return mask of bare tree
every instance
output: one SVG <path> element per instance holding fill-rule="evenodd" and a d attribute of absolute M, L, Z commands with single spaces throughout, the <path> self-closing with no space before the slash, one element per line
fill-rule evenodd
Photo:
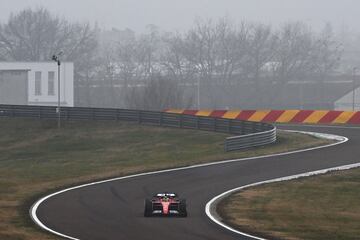
<path fill-rule="evenodd" d="M 312 68 L 311 61 L 311 56 L 313 40 L 313 34 L 309 27 L 299 22 L 289 23 L 283 26 L 279 34 L 279 46 L 277 49 L 275 60 L 278 63 L 274 65 L 274 69 L 276 74 L 276 79 L 275 80 L 278 84 L 282 85 L 286 83 L 291 80 L 293 80 L 297 77 L 302 76 L 309 72 L 310 68 Z"/>
<path fill-rule="evenodd" d="M 267 25 L 259 24 L 253 24 L 251 28 L 248 47 L 248 53 L 246 59 L 244 63 L 245 73 L 249 78 L 253 84 L 253 95 L 258 97 L 253 98 L 256 107 L 262 106 L 263 100 L 263 94 L 261 84 L 265 78 L 261 75 L 262 71 L 267 65 L 271 64 L 274 60 L 278 45 L 278 38 L 275 33 L 272 32 L 271 26 Z"/>
<path fill-rule="evenodd" d="M 133 39 L 130 41 L 127 40 L 118 42 L 117 59 L 117 65 L 119 69 L 119 74 L 122 80 L 122 92 L 126 106 L 137 108 L 144 108 L 141 94 L 143 94 L 143 87 L 146 86 L 152 77 L 160 73 L 159 52 L 160 36 L 157 27 L 153 25 L 147 27 L 149 32 Z"/>
<path fill-rule="evenodd" d="M 4 58 L 8 60 L 25 61 L 44 61 L 50 59 L 51 55 L 56 52 L 62 50 L 65 58 L 73 61 L 81 59 L 82 55 L 94 49 L 97 43 L 96 36 L 96 30 L 91 28 L 89 24 L 71 24 L 65 20 L 54 17 L 45 8 L 40 8 L 35 10 L 29 9 L 24 10 L 16 14 L 11 14 L 7 23 L 2 25 L 0 29 L 0 46 Z"/>
<path fill-rule="evenodd" d="M 52 53 L 58 50 L 57 45 L 59 45 L 58 39 L 58 29 L 62 28 L 66 29 L 66 23 L 57 18 L 52 18 L 47 10 L 41 8 L 35 11 L 27 9 L 15 15 L 11 14 L 7 24 L 5 24 L 1 27 L 0 36 L 0 47 L 3 51 L 4 57 L 11 60 L 19 60 L 36 61 L 48 59 Z"/>
<path fill-rule="evenodd" d="M 342 54 L 343 50 L 342 45 L 335 41 L 335 39 L 331 24 L 327 23 L 317 39 L 315 42 L 313 47 L 314 49 L 312 55 L 313 56 L 314 70 L 315 74 L 320 75 L 322 79 L 332 73 L 339 67 Z"/>
<path fill-rule="evenodd" d="M 216 54 L 216 59 L 215 64 L 216 74 L 219 80 L 224 84 L 233 82 L 234 74 L 241 76 L 246 74 L 246 62 L 248 62 L 249 49 L 250 45 L 250 25 L 244 22 L 239 25 L 234 25 L 232 21 L 227 18 L 223 18 L 218 21 L 215 27 L 217 33 Z M 241 77 L 236 81 L 237 83 L 241 78 Z"/>
<path fill-rule="evenodd" d="M 178 82 L 174 80 L 169 79 L 160 75 L 152 75 L 151 79 L 148 79 L 145 85 L 132 89 L 135 97 L 131 103 L 130 102 L 132 108 L 141 109 L 152 110 L 156 110 L 161 111 L 168 108 L 186 108 L 190 107 L 193 99 L 189 98 L 185 98 L 185 95 L 182 88 L 179 88 Z"/>
<path fill-rule="evenodd" d="M 252 31 L 251 36 L 248 56 L 247 67 L 249 74 L 253 80 L 257 89 L 259 84 L 260 78 L 260 74 L 263 67 L 268 63 L 273 61 L 276 53 L 278 40 L 277 36 L 273 33 L 270 26 L 261 24 L 257 24 L 252 26 Z"/>
<path fill-rule="evenodd" d="M 118 46 L 117 53 L 117 64 L 119 68 L 119 73 L 121 81 L 121 86 L 122 84 L 121 90 L 122 98 L 125 103 L 125 106 L 131 106 L 133 102 L 137 100 L 135 94 L 133 87 L 137 85 L 138 82 L 141 77 L 142 72 L 137 61 L 138 52 L 137 54 L 138 47 L 137 49 L 138 44 L 135 38 L 134 40 L 128 41 L 120 42 Z"/>
<path fill-rule="evenodd" d="M 164 35 L 162 39 L 164 43 L 164 49 L 161 54 L 161 64 L 166 72 L 170 78 L 175 79 L 181 83 L 189 83 L 193 82 L 196 76 L 195 75 L 197 72 L 196 66 L 194 65 L 189 56 L 192 52 L 191 45 L 185 40 L 183 35 L 179 33 L 171 34 Z"/>
<path fill-rule="evenodd" d="M 35 10 L 28 8 L 16 14 L 11 14 L 7 23 L 0 25 L 0 59 L 7 61 L 44 61 L 49 60 L 53 54 L 60 51 L 64 51 L 63 60 L 75 61 L 75 91 L 77 91 L 83 86 L 87 86 L 91 76 L 95 75 L 95 67 L 97 63 L 96 57 L 97 41 L 97 27 L 93 28 L 88 24 L 75 24 L 51 15 L 49 11 L 43 8 L 39 8 Z M 76 92 L 76 104 L 79 104 L 82 94 Z"/>
<path fill-rule="evenodd" d="M 157 27 L 153 25 L 148 25 L 147 28 L 149 32 L 146 34 L 142 34 L 139 38 L 137 42 L 137 62 L 142 70 L 142 75 L 145 80 L 150 79 L 152 75 L 160 73 L 159 64 L 159 53 L 160 35 Z"/>
<path fill-rule="evenodd" d="M 229 18 L 223 18 L 215 22 L 208 20 L 197 20 L 194 27 L 186 33 L 184 41 L 189 51 L 184 56 L 188 63 L 196 67 L 196 77 L 198 80 L 198 89 L 201 90 L 198 94 L 212 102 L 212 107 L 216 106 L 217 98 L 212 92 L 216 85 L 220 84 L 225 87 L 228 84 L 238 83 L 244 76 L 245 64 L 248 53 L 249 43 L 249 25 L 243 22 L 239 25 L 235 25 Z"/>
<path fill-rule="evenodd" d="M 334 36 L 332 27 L 329 23 L 325 25 L 323 30 L 317 38 L 313 45 L 312 59 L 313 69 L 313 74 L 315 78 L 317 78 L 319 86 L 320 86 L 319 99 L 321 105 L 327 105 L 325 95 L 327 94 L 324 89 L 324 81 L 331 75 L 333 75 L 340 65 L 340 61 L 342 54 L 342 46 L 334 40 Z"/>

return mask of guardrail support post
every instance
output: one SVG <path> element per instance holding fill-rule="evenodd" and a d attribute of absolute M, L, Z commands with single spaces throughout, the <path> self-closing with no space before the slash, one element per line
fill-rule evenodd
<path fill-rule="evenodd" d="M 183 126 L 183 122 L 182 115 L 179 115 L 179 128 L 182 128 Z"/>
<path fill-rule="evenodd" d="M 141 111 L 138 111 L 138 123 L 141 124 L 142 122 L 142 118 Z"/>
<path fill-rule="evenodd" d="M 251 125 L 251 133 L 257 132 L 256 131 L 256 125 L 257 123 L 256 122 L 252 122 Z"/>
<path fill-rule="evenodd" d="M 115 120 L 118 121 L 119 119 L 120 110 L 118 108 L 115 113 Z"/>
<path fill-rule="evenodd" d="M 230 119 L 228 119 L 228 132 L 231 133 L 232 120 Z"/>
<path fill-rule="evenodd" d="M 161 112 L 160 113 L 159 126 L 162 126 L 163 124 L 163 114 L 165 113 Z"/>

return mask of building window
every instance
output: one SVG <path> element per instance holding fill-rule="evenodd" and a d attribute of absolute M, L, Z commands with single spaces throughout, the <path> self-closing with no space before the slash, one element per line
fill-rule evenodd
<path fill-rule="evenodd" d="M 50 96 L 54 96 L 55 94 L 55 72 L 51 71 L 52 72 L 48 72 L 48 95 Z"/>
<path fill-rule="evenodd" d="M 35 95 L 37 96 L 41 95 L 41 73 L 40 71 L 36 71 L 35 74 Z"/>

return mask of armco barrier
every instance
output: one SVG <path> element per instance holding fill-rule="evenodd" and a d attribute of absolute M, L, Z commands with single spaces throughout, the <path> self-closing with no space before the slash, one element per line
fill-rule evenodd
<path fill-rule="evenodd" d="M 238 136 L 230 137 L 225 140 L 226 141 L 225 146 L 225 151 L 232 151 L 250 147 L 252 147 L 255 142 L 257 147 L 258 146 L 265 145 L 271 143 L 272 143 L 276 141 L 276 128 L 275 128 L 268 131 L 251 134 L 242 136 Z"/>
<path fill-rule="evenodd" d="M 318 110 L 235 110 L 230 111 L 224 110 L 187 110 L 172 109 L 165 111 L 171 113 L 188 114 L 196 116 L 218 117 L 219 118 L 232 119 L 252 121 L 258 122 L 279 123 L 295 123 L 318 124 L 360 124 L 360 112 L 352 111 L 340 111 Z"/>
<path fill-rule="evenodd" d="M 272 143 L 276 141 L 276 129 L 273 125 L 265 123 L 245 121 L 234 119 L 226 119 L 214 117 L 198 116 L 173 113 L 148 111 L 119 109 L 91 108 L 65 107 L 61 107 L 61 120 L 101 120 L 124 121 L 136 122 L 142 124 L 191 129 L 194 129 L 227 133 L 241 136 L 227 138 L 225 142 L 225 151 L 229 151 L 268 144 Z M 0 105 L 0 117 L 14 117 L 48 119 L 57 119 L 56 107 L 40 106 L 6 105 Z"/>

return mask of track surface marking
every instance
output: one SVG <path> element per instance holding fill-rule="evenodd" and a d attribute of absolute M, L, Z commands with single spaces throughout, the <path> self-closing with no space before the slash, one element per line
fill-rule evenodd
<path fill-rule="evenodd" d="M 326 148 L 286 155 L 254 159 L 246 161 L 231 161 L 225 164 L 217 164 L 174 171 L 166 171 L 157 174 L 145 175 L 92 185 L 64 192 L 46 199 L 37 207 L 36 216 L 47 228 L 75 239 L 89 240 L 120 239 L 141 239 L 145 240 L 170 238 L 176 240 L 190 239 L 199 240 L 205 239 L 209 240 L 216 239 L 228 240 L 233 239 L 252 239 L 254 238 L 239 235 L 227 230 L 212 222 L 207 216 L 204 210 L 206 203 L 216 196 L 230 189 L 245 185 L 277 178 L 345 165 L 357 163 L 360 152 L 360 129 L 338 128 L 324 128 L 318 129 L 311 127 L 285 127 L 288 129 L 327 133 L 348 137 L 350 139 L 347 143 Z M 143 202 L 145 197 L 159 191 L 173 191 L 178 193 L 187 200 L 189 217 L 185 218 L 143 218 Z"/>

